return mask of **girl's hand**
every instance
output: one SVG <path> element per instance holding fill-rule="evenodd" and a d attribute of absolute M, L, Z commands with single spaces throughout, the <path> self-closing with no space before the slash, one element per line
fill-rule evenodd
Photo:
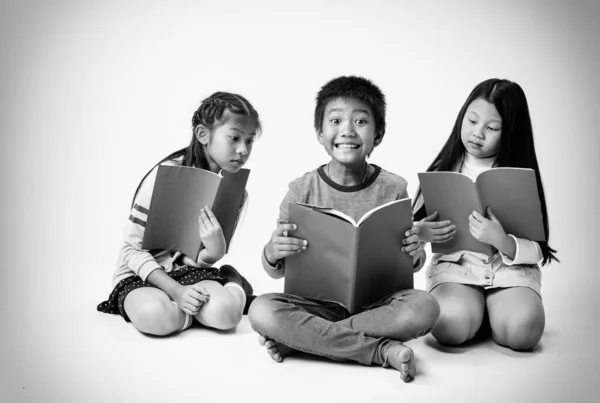
<path fill-rule="evenodd" d="M 209 262 L 215 262 L 221 259 L 225 255 L 226 249 L 226 244 L 222 230 L 222 229 L 215 216 L 208 206 L 202 209 L 198 220 L 199 224 L 199 233 L 203 246 L 206 250 L 203 254 L 203 260 Z"/>
<path fill-rule="evenodd" d="M 433 221 L 439 216 L 437 211 L 414 224 L 420 229 L 419 238 L 420 241 L 435 243 L 443 243 L 451 240 L 456 231 L 455 226 L 449 220 L 443 221 Z"/>
<path fill-rule="evenodd" d="M 183 312 L 193 316 L 197 314 L 202 306 L 209 300 L 210 296 L 206 289 L 198 284 L 192 284 L 194 285 L 181 286 L 175 296 L 175 301 Z"/>
<path fill-rule="evenodd" d="M 288 236 L 288 231 L 297 229 L 297 225 L 278 220 L 277 227 L 272 234 L 272 236 L 265 248 L 265 256 L 269 262 L 273 265 L 275 264 L 281 259 L 302 251 L 306 249 L 308 242 L 305 240 Z"/>
<path fill-rule="evenodd" d="M 488 219 L 476 211 L 474 211 L 469 217 L 469 230 L 474 238 L 480 241 L 491 245 L 498 249 L 501 244 L 507 236 L 501 224 L 490 208 L 488 206 L 487 213 L 490 219 Z"/>
<path fill-rule="evenodd" d="M 415 258 L 419 256 L 419 255 L 423 250 L 423 244 L 424 243 L 420 242 L 419 236 L 420 232 L 420 228 L 414 225 L 412 228 L 405 232 L 405 237 L 403 240 L 403 244 L 402 251 L 408 253 L 411 257 Z"/>

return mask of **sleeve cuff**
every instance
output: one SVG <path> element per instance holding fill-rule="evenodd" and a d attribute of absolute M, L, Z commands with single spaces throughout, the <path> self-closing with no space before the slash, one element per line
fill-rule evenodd
<path fill-rule="evenodd" d="M 515 257 L 512 259 L 500 251 L 503 263 L 509 266 L 525 264 L 540 264 L 543 259 L 543 255 L 537 242 L 518 238 L 510 234 L 509 235 L 515 242 L 516 246 Z"/>
<path fill-rule="evenodd" d="M 265 271 L 273 278 L 280 278 L 284 276 L 284 260 L 282 259 L 278 261 L 274 266 L 267 260 L 266 255 L 266 251 L 264 247 L 261 256 L 262 254 L 262 265 Z"/>
<path fill-rule="evenodd" d="M 161 269 L 162 267 L 154 260 L 149 260 L 141 266 L 137 274 L 144 281 L 146 281 L 148 276 L 150 275 L 150 273 L 157 269 Z"/>
<path fill-rule="evenodd" d="M 425 250 L 422 250 L 420 254 L 415 258 L 413 258 L 413 273 L 417 272 L 422 268 L 424 264 L 426 259 L 426 255 Z"/>

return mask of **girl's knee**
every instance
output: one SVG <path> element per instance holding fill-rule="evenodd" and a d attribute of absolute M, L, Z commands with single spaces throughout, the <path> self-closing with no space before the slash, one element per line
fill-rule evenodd
<path fill-rule="evenodd" d="M 432 332 L 433 335 L 441 344 L 454 346 L 459 345 L 473 338 L 481 325 L 482 317 L 473 312 L 470 312 L 462 309 L 462 305 L 451 304 L 444 304 L 441 310 L 440 316 Z"/>
<path fill-rule="evenodd" d="M 545 318 L 543 312 L 536 312 L 525 310 L 506 316 L 503 320 L 496 320 L 492 322 L 492 332 L 494 340 L 499 344 L 518 351 L 526 351 L 531 349 L 537 345 L 541 338 L 545 327 Z"/>
<path fill-rule="evenodd" d="M 180 329 L 183 325 L 184 315 L 179 315 L 179 309 L 170 302 L 166 302 L 162 300 L 154 299 L 146 299 L 144 303 L 136 306 L 129 306 L 126 311 L 133 325 L 139 330 L 144 333 L 160 336 L 168 335 Z"/>
<path fill-rule="evenodd" d="M 199 322 L 207 326 L 221 330 L 228 330 L 234 328 L 242 320 L 242 308 L 237 298 L 231 294 L 224 294 L 219 297 L 211 296 L 211 299 L 201 308 L 200 313 L 195 316 Z"/>

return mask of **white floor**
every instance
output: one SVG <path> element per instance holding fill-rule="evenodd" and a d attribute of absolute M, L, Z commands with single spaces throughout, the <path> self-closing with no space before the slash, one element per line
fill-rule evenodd
<path fill-rule="evenodd" d="M 414 382 L 405 385 L 393 370 L 348 363 L 336 363 L 306 356 L 289 357 L 282 363 L 274 363 L 258 344 L 246 316 L 234 332 L 218 332 L 198 327 L 168 338 L 147 337 L 118 317 L 95 312 L 96 304 L 107 295 L 108 286 L 102 270 L 91 276 L 101 286 L 82 287 L 80 283 L 55 276 L 49 272 L 40 274 L 25 301 L 6 297 L 17 293 L 4 293 L 0 312 L 2 340 L 0 351 L 2 370 L 0 377 L 1 402 L 167 402 L 184 401 L 205 402 L 250 400 L 263 402 L 346 401 L 382 401 L 387 398 L 395 401 L 494 402 L 596 402 L 597 380 L 595 365 L 600 357 L 594 340 L 598 327 L 595 321 L 595 306 L 580 303 L 595 299 L 581 292 L 562 295 L 554 294 L 545 298 L 547 329 L 540 344 L 532 353 L 517 353 L 499 346 L 489 340 L 462 348 L 448 349 L 440 347 L 430 335 L 408 343 L 418 358 L 418 375 Z M 33 278 L 28 272 L 6 278 L 25 292 Z"/>

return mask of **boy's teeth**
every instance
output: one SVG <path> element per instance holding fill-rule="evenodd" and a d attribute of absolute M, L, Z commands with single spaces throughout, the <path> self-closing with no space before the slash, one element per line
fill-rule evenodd
<path fill-rule="evenodd" d="M 358 148 L 358 145 L 354 144 L 338 144 L 337 147 L 340 148 Z"/>

